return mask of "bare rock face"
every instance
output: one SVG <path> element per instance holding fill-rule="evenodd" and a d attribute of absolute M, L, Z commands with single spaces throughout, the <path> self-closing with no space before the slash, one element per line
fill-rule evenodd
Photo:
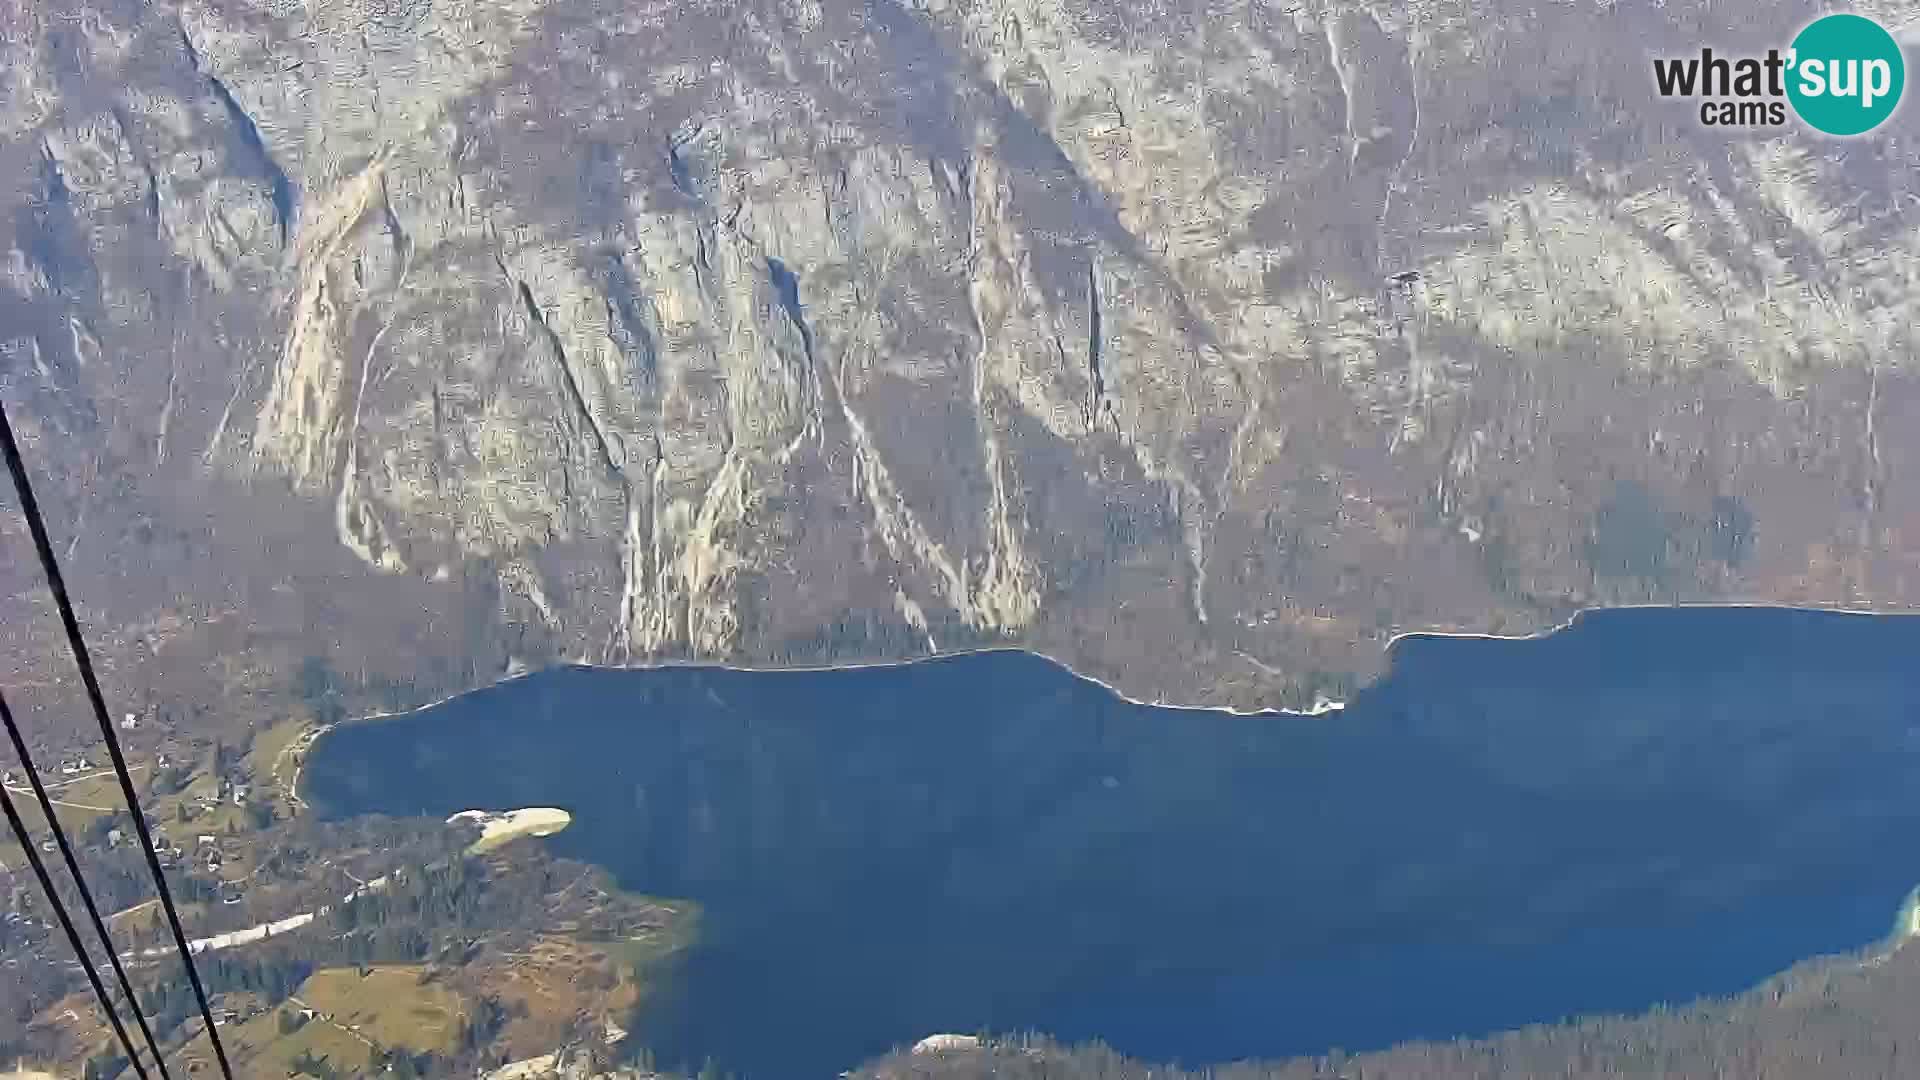
<path fill-rule="evenodd" d="M 1911 331 L 1920 307 L 1912 109 L 1864 141 L 1715 130 L 1653 93 L 1649 42 L 1777 45 L 1812 11 L 1482 3 L 1115 3 L 1075 0 L 553 4 L 532 0 L 193 0 L 169 12 L 109 0 L 69 11 L 0 8 L 5 280 L 0 286 L 0 389 L 28 435 L 112 658 L 304 656 L 391 682 L 428 654 L 456 658 L 439 683 L 473 683 L 509 660 L 820 662 L 1009 643 L 1039 648 L 1140 698 L 1237 705 L 1300 704 L 1373 671 L 1390 634 L 1416 628 L 1535 630 L 1586 604 L 1726 598 L 1895 608 L 1920 600 L 1920 505 L 1903 469 L 1917 451 Z M 19 606 L 32 579 L 17 567 L 5 579 Z"/>

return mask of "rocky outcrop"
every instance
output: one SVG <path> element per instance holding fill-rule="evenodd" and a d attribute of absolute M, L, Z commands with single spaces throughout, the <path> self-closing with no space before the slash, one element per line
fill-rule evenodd
<path fill-rule="evenodd" d="M 1905 113 L 1886 135 L 1850 144 L 1706 130 L 1653 95 L 1642 42 L 1691 33 L 1690 13 L 1552 5 L 1515 36 L 1501 3 L 1130 5 L 1081 0 L 589 4 L 196 0 L 173 13 L 109 2 L 68 16 L 6 9 L 4 386 L 62 486 L 56 509 L 186 539 L 134 557 L 174 589 L 101 586 L 122 651 L 146 649 L 134 627 L 225 612 L 345 670 L 405 669 L 376 639 L 489 657 L 820 662 L 1018 641 L 1144 697 L 1214 703 L 1301 702 L 1372 672 L 1388 635 L 1411 628 L 1529 630 L 1588 604 L 1721 597 L 1896 608 L 1916 601 L 1912 434 L 1889 420 L 1912 406 L 1916 223 Z M 1727 45 L 1776 42 L 1798 14 L 1718 12 Z M 274 598 L 320 590 L 343 598 L 321 631 L 311 609 Z M 106 575 L 129 558 L 120 539 L 75 551 Z M 83 467 L 59 438 L 101 447 Z"/>

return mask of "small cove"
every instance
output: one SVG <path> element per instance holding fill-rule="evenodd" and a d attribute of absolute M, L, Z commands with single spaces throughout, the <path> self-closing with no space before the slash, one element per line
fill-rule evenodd
<path fill-rule="evenodd" d="M 1602 611 L 1536 640 L 1412 637 L 1397 643 L 1390 672 L 1338 713 L 1242 716 L 1132 704 L 1036 655 L 995 651 L 895 666 L 819 671 L 550 669 L 396 717 L 341 726 L 318 743 L 303 774 L 303 793 L 321 814 L 447 815 L 473 807 L 560 806 L 574 823 L 545 842 L 557 853 L 607 866 L 628 889 L 700 901 L 704 937 L 634 1032 L 664 1063 L 713 1061 L 748 1077 L 827 1076 L 931 1031 L 1038 1030 L 1187 1064 L 1478 1034 L 1579 1013 L 1635 1010 L 1740 990 L 1806 957 L 1861 948 L 1884 936 L 1917 879 L 1920 755 L 1920 620 L 1756 607 Z"/>

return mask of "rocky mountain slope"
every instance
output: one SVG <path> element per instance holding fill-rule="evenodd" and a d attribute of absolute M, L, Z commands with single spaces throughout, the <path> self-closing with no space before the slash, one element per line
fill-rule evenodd
<path fill-rule="evenodd" d="M 1784 45 L 1811 5 L 1138 0 L 621 0 L 186 0 L 180 5 L 4 1 L 0 120 L 0 390 L 24 431 L 103 647 L 119 672 L 277 664 L 301 656 L 387 679 L 445 657 L 445 684 L 474 683 L 510 659 L 821 661 L 1020 642 L 1145 698 L 1243 706 L 1304 701 L 1375 671 L 1385 638 L 1407 628 L 1527 631 L 1589 604 L 1720 597 L 1897 609 L 1920 600 L 1912 330 L 1920 300 L 1914 109 L 1861 141 L 1710 129 L 1651 85 L 1655 51 Z M 13 557 L 4 573 L 8 636 L 30 670 L 48 656 L 29 569 Z M 1867 7 L 1897 27 L 1911 4 Z"/>

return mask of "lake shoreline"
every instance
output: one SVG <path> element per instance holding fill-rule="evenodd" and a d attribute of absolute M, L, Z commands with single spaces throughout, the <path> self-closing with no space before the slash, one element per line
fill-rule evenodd
<path fill-rule="evenodd" d="M 567 665 L 526 672 L 403 723 L 345 725 L 327 738 L 301 783 L 323 818 L 362 813 L 443 817 L 469 807 L 564 806 L 576 823 L 553 840 L 554 855 L 603 866 L 623 888 L 695 899 L 713 918 L 667 998 L 639 1029 L 642 1044 L 676 1062 L 716 1056 L 766 1076 L 816 1075 L 934 1031 L 1042 1029 L 1062 1038 L 1122 1038 L 1124 1051 L 1152 1060 L 1219 1061 L 1453 1037 L 1738 993 L 1813 956 L 1867 963 L 1912 930 L 1913 874 L 1895 857 L 1920 813 L 1909 792 L 1920 773 L 1920 684 L 1908 673 L 1920 622 L 1779 604 L 1598 608 L 1538 634 L 1397 634 L 1391 668 L 1354 695 L 1337 723 L 1245 723 L 1245 710 L 1155 710 L 1041 653 L 1006 646 L 898 662 L 771 668 L 721 664 Z M 1475 995 L 1447 990 L 1465 972 L 1488 973 Z M 1511 641 L 1506 649 L 1444 644 L 1447 636 Z M 803 1043 L 817 1059 L 779 1071 Z"/>
<path fill-rule="evenodd" d="M 890 660 L 873 660 L 839 664 L 775 665 L 730 663 L 714 660 L 670 659 L 634 664 L 616 664 L 584 660 L 565 660 L 512 672 L 490 682 L 455 691 L 428 702 L 402 709 L 373 712 L 316 728 L 306 749 L 310 755 L 333 730 L 407 717 L 433 709 L 460 698 L 556 670 L 633 672 L 699 670 L 768 674 L 814 674 L 902 668 L 975 656 L 1014 653 L 1036 657 L 1080 681 L 1095 685 L 1125 704 L 1154 709 L 1255 718 L 1317 719 L 1344 713 L 1350 701 L 1325 699 L 1306 709 L 1195 705 L 1142 699 L 1128 694 L 1106 680 L 1079 671 L 1055 656 L 1024 646 L 1009 644 L 982 646 Z M 1825 607 L 1758 601 L 1615 605 L 1582 608 L 1558 624 L 1532 632 L 1511 634 L 1465 631 L 1429 630 L 1402 631 L 1389 638 L 1382 650 L 1387 660 L 1380 674 L 1356 691 L 1357 698 L 1391 675 L 1397 653 L 1408 641 L 1453 639 L 1510 642 L 1542 641 L 1573 630 L 1585 620 L 1613 613 L 1656 610 L 1698 612 L 1760 610 L 1820 615 L 1920 619 L 1920 611 Z M 298 797 L 299 778 L 296 774 L 293 794 Z"/>

